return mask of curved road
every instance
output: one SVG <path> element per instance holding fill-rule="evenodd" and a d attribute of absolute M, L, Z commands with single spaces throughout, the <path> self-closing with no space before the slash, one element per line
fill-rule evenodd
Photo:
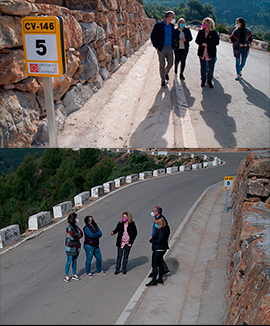
<path fill-rule="evenodd" d="M 171 228 L 171 236 L 174 234 L 189 210 L 205 189 L 214 184 L 223 180 L 225 176 L 235 175 L 239 166 L 239 162 L 248 155 L 245 151 L 232 153 L 217 153 L 218 157 L 225 161 L 224 165 L 207 169 L 181 172 L 136 182 L 125 186 L 97 200 L 78 212 L 80 220 L 79 225 L 82 229 L 84 224 L 83 219 L 88 214 L 92 214 L 103 232 L 100 245 L 103 258 L 103 269 L 107 272 L 107 276 L 97 276 L 95 269 L 95 257 L 92 262 L 92 271 L 95 277 L 89 280 L 84 272 L 85 253 L 83 248 L 78 259 L 78 273 L 81 277 L 81 281 L 72 281 L 68 284 L 63 281 L 66 258 L 64 247 L 66 219 L 56 224 L 52 228 L 8 251 L 1 255 L 1 271 L 0 278 L 1 298 L 0 324 L 114 324 L 150 270 L 151 260 L 151 247 L 148 241 L 151 231 L 153 219 L 150 215 L 152 209 L 156 204 L 162 206 Z M 111 236 L 110 232 L 115 226 L 124 210 L 129 210 L 132 214 L 138 229 L 138 235 L 131 250 L 127 274 L 114 275 L 116 252 L 116 236 Z"/>
<path fill-rule="evenodd" d="M 192 30 L 193 40 L 191 41 L 184 74 L 186 79 L 181 81 L 178 76 L 174 76 L 174 66 L 169 73 L 170 79 L 166 88 L 160 87 L 159 67 L 157 54 L 150 41 L 145 44 L 132 56 L 104 83 L 103 87 L 88 100 L 83 107 L 66 117 L 62 130 L 58 132 L 58 147 L 149 148 L 268 148 L 270 143 L 270 109 L 269 68 L 270 58 L 269 53 L 251 49 L 246 65 L 243 70 L 243 78 L 239 81 L 235 81 L 236 72 L 232 46 L 229 42 L 221 41 L 217 48 L 217 60 L 214 73 L 214 89 L 200 87 L 200 67 L 195 40 L 198 31 Z"/>

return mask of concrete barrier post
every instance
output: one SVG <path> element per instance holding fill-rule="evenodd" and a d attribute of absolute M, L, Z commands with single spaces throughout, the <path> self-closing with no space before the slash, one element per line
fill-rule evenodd
<path fill-rule="evenodd" d="M 131 183 L 138 180 L 138 174 L 133 174 L 126 176 L 126 183 Z"/>
<path fill-rule="evenodd" d="M 40 212 L 29 217 L 28 222 L 28 226 L 29 230 L 38 230 L 44 226 L 50 224 L 51 220 L 51 215 L 49 211 L 42 211 L 44 212 Z"/>
<path fill-rule="evenodd" d="M 141 180 L 146 179 L 152 177 L 152 171 L 145 171 L 140 173 L 139 174 L 139 179 Z"/>
<path fill-rule="evenodd" d="M 80 193 L 74 197 L 74 205 L 77 206 L 81 206 L 90 201 L 90 191 L 85 191 L 81 193 Z"/>
<path fill-rule="evenodd" d="M 115 183 L 115 187 L 119 187 L 123 185 L 123 183 L 124 185 L 126 181 L 126 177 L 121 177 L 114 179 Z"/>
<path fill-rule="evenodd" d="M 168 152 L 166 151 L 158 151 L 157 155 L 161 155 L 166 156 L 168 155 Z"/>
<path fill-rule="evenodd" d="M 12 242 L 21 238 L 18 224 L 14 224 L 1 229 L 0 230 L 0 248 L 3 248 Z"/>
<path fill-rule="evenodd" d="M 108 181 L 110 182 L 103 183 L 104 189 L 104 193 L 108 193 L 114 190 L 115 188 L 115 181 Z"/>
<path fill-rule="evenodd" d="M 167 170 L 167 173 L 173 173 L 179 171 L 179 170 L 178 166 L 172 166 L 174 167 L 169 167 L 165 170 Z"/>
<path fill-rule="evenodd" d="M 71 211 L 72 211 L 72 203 L 71 201 L 67 201 L 62 203 L 61 203 L 53 207 L 53 212 L 54 218 L 63 217 L 63 216 Z"/>
<path fill-rule="evenodd" d="M 182 165 L 179 167 L 179 171 L 183 171 L 181 172 L 185 171 L 189 171 L 191 169 L 190 165 Z"/>
<path fill-rule="evenodd" d="M 192 164 L 192 170 L 194 170 L 202 168 L 202 163 L 194 163 L 196 164 Z"/>
<path fill-rule="evenodd" d="M 154 170 L 153 172 L 153 176 L 157 176 L 165 174 L 165 168 L 161 168 L 161 169 Z"/>
<path fill-rule="evenodd" d="M 104 186 L 102 185 L 101 185 L 91 188 L 91 197 L 99 197 L 103 195 L 104 195 Z"/>

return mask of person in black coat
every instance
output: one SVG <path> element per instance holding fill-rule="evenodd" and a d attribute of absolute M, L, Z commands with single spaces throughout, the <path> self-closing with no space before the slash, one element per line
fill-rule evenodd
<path fill-rule="evenodd" d="M 215 28 L 215 24 L 212 18 L 206 17 L 203 21 L 202 28 L 198 32 L 195 42 L 199 45 L 197 53 L 200 59 L 201 73 L 201 87 L 204 87 L 206 82 L 206 63 L 208 60 L 208 65 L 207 82 L 210 88 L 214 87 L 212 82 L 216 55 L 216 47 L 219 43 L 219 36 L 217 31 Z"/>
<path fill-rule="evenodd" d="M 174 27 L 175 17 L 175 13 L 172 11 L 167 11 L 165 14 L 165 18 L 161 21 L 157 22 L 154 26 L 150 36 L 151 41 L 153 45 L 156 49 L 158 54 L 159 60 L 160 73 L 161 81 L 161 86 L 166 88 L 165 80 L 169 81 L 169 72 L 173 64 L 173 51 L 175 47 L 175 38 L 174 34 L 175 30 Z M 167 64 L 165 68 L 165 66 L 167 59 Z"/>
<path fill-rule="evenodd" d="M 249 53 L 250 45 L 253 39 L 253 35 L 250 29 L 246 27 L 246 21 L 242 18 L 240 17 L 236 19 L 236 23 L 235 25 L 236 29 L 231 33 L 230 39 L 233 44 L 233 50 L 234 56 L 236 60 L 236 69 L 237 75 L 235 79 L 235 80 L 239 80 L 242 76 L 242 71 L 246 63 L 247 58 Z"/>
<path fill-rule="evenodd" d="M 115 275 L 119 274 L 121 267 L 121 261 L 122 263 L 122 273 L 126 275 L 127 269 L 127 267 L 128 259 L 131 247 L 133 244 L 137 235 L 137 229 L 135 223 L 132 219 L 132 216 L 130 212 L 123 212 L 121 219 L 118 223 L 115 229 L 110 232 L 111 235 L 118 233 L 118 235 L 116 241 L 116 245 L 118 249 L 117 254 L 117 258 L 115 271 Z M 122 261 L 123 253 L 124 254 L 123 263 Z"/>
<path fill-rule="evenodd" d="M 170 229 L 168 225 L 162 217 L 155 220 L 156 226 L 157 224 L 157 229 L 154 235 L 149 238 L 149 242 L 152 243 L 152 262 L 153 276 L 152 280 L 145 286 L 153 286 L 158 284 L 159 283 L 163 284 L 163 277 L 164 273 L 163 266 L 163 257 L 166 252 L 167 249 L 169 249 L 168 243 L 168 239 L 170 234 Z M 157 275 L 159 276 L 157 280 Z"/>
<path fill-rule="evenodd" d="M 168 222 L 166 218 L 162 213 L 162 208 L 159 206 L 155 206 L 151 212 L 150 215 L 155 218 L 155 220 L 162 217 L 165 221 L 165 222 L 168 226 Z M 164 275 L 170 272 L 166 263 L 163 258 L 163 275 Z M 157 225 L 154 220 L 152 231 L 152 236 L 154 235 L 157 229 Z M 153 276 L 153 272 L 152 272 L 147 276 L 152 278 Z"/>
<path fill-rule="evenodd" d="M 178 27 L 175 31 L 175 40 L 176 46 L 174 50 L 175 56 L 175 73 L 177 76 L 179 62 L 180 64 L 181 62 L 180 75 L 180 79 L 185 79 L 184 75 L 183 74 L 185 68 L 187 55 L 189 51 L 189 43 L 192 39 L 192 35 L 190 29 L 186 27 L 186 22 L 184 18 L 180 18 L 177 23 L 177 27 Z"/>

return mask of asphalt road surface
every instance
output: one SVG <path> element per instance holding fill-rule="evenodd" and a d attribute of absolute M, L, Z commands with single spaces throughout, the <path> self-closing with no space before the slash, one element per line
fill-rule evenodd
<path fill-rule="evenodd" d="M 83 218 L 89 214 L 94 216 L 103 234 L 100 240 L 100 246 L 103 258 L 103 268 L 108 274 L 104 276 L 96 276 L 95 258 L 93 258 L 91 271 L 95 275 L 91 280 L 85 275 L 85 253 L 83 248 L 79 256 L 77 273 L 81 276 L 81 281 L 64 282 L 64 271 L 66 260 L 66 255 L 64 250 L 66 219 L 63 220 L 33 239 L 28 240 L 0 255 L 1 265 L 0 282 L 1 324 L 74 324 L 114 324 L 117 320 L 135 292 L 148 274 L 151 267 L 151 246 L 148 240 L 151 234 L 153 218 L 149 215 L 154 206 L 160 205 L 169 222 L 172 237 L 190 209 L 205 189 L 214 184 L 223 180 L 225 176 L 231 176 L 236 175 L 240 161 L 247 156 L 247 152 L 236 152 L 215 154 L 226 163 L 221 166 L 199 170 L 181 172 L 139 181 L 122 187 L 90 204 L 78 213 L 80 220 L 79 225 L 82 229 L 84 225 Z M 127 274 L 114 275 L 116 255 L 116 236 L 111 236 L 110 232 L 116 225 L 125 209 L 131 212 L 138 229 L 138 235 L 132 248 L 130 254 Z"/>
<path fill-rule="evenodd" d="M 103 87 L 88 100 L 82 108 L 67 116 L 62 130 L 58 132 L 58 147 L 145 148 L 149 147 L 162 148 L 268 148 L 270 144 L 270 107 L 269 70 L 270 58 L 269 53 L 252 49 L 243 70 L 243 78 L 239 81 L 235 81 L 236 72 L 232 46 L 229 42 L 221 41 L 217 48 L 217 60 L 214 73 L 214 89 L 200 87 L 200 67 L 195 40 L 198 31 L 192 30 L 193 40 L 191 41 L 184 74 L 186 79 L 181 81 L 178 76 L 174 75 L 174 66 L 169 73 L 170 78 L 166 88 L 161 88 L 158 59 L 157 54 L 150 41 L 146 42 L 141 48 L 104 83 Z"/>

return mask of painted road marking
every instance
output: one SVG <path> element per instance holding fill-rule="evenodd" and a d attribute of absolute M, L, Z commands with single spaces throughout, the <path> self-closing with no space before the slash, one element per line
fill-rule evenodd
<path fill-rule="evenodd" d="M 198 148 L 198 145 L 193 127 L 190 116 L 186 99 L 184 92 L 183 87 L 178 76 L 176 75 L 175 74 L 174 83 L 176 91 L 178 107 L 180 112 L 180 121 L 182 128 L 183 139 L 185 148 Z"/>

